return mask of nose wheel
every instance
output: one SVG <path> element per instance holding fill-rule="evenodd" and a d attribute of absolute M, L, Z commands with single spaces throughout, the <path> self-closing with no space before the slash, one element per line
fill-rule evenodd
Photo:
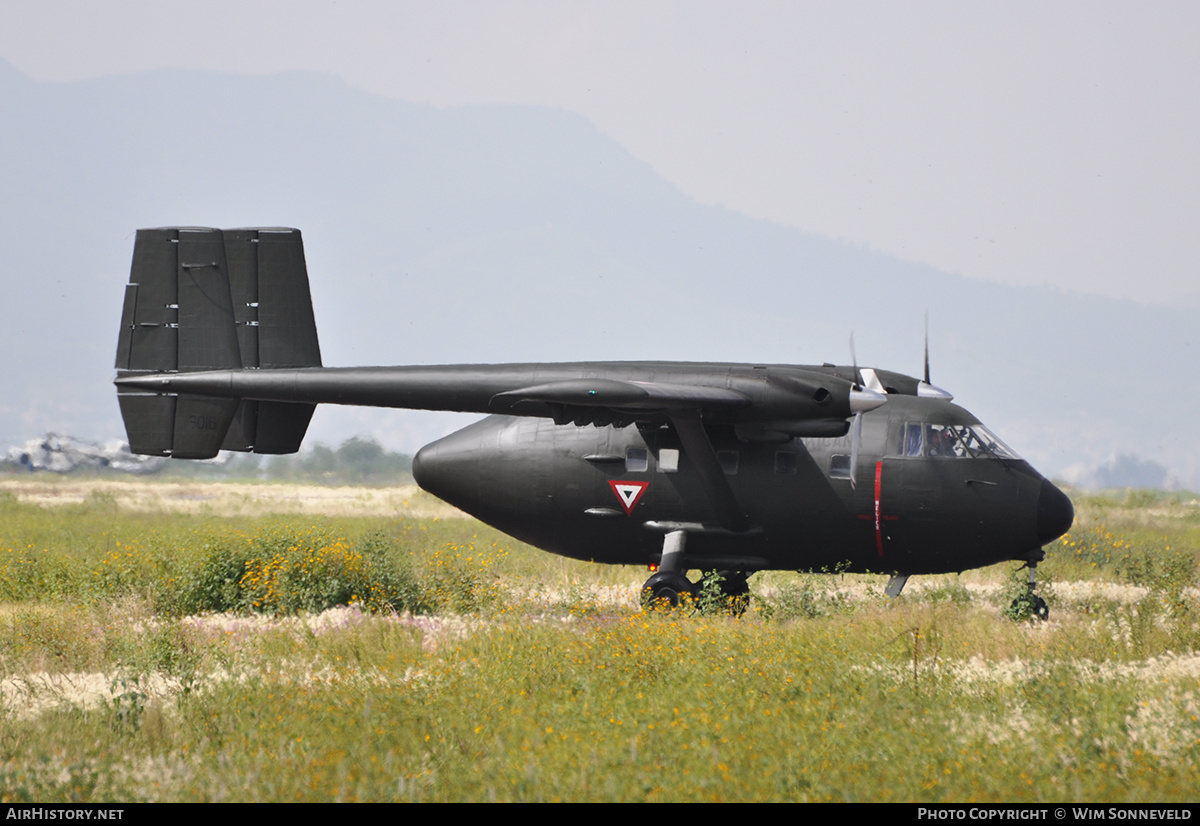
<path fill-rule="evenodd" d="M 1028 558 L 1024 567 L 1029 569 L 1027 590 L 1013 601 L 1006 613 L 1011 619 L 1018 620 L 1028 619 L 1040 621 L 1048 620 L 1049 612 L 1047 602 L 1035 593 L 1036 584 L 1036 569 L 1039 562 L 1044 559 L 1045 553 L 1040 549 Z"/>

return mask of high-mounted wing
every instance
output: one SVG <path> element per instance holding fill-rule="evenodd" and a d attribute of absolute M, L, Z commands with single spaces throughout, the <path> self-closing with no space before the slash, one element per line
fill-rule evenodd
<path fill-rule="evenodd" d="M 626 381 L 611 379 L 569 379 L 503 392 L 493 397 L 490 406 L 494 411 L 512 414 L 549 416 L 558 424 L 626 426 L 650 414 L 686 409 L 728 409 L 748 406 L 753 403 L 747 394 L 726 388 L 641 381 Z"/>
<path fill-rule="evenodd" d="M 747 523 L 721 471 L 707 432 L 711 426 L 729 426 L 748 440 L 781 440 L 800 435 L 837 437 L 847 432 L 850 416 L 883 404 L 885 396 L 824 368 L 664 362 L 618 362 L 334 368 L 322 367 L 300 233 L 291 229 L 246 229 L 170 228 L 138 231 L 116 358 L 118 396 L 132 451 L 183 458 L 209 458 L 222 449 L 282 454 L 297 451 L 316 404 L 325 403 L 547 417 L 559 424 L 628 426 L 632 422 L 673 426 L 700 473 L 722 525 L 743 530 Z"/>

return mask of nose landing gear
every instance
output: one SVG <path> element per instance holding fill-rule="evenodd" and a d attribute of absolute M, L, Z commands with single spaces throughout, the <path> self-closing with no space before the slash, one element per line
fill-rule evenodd
<path fill-rule="evenodd" d="M 1039 549 L 1026 557 L 1026 563 L 1023 567 L 1029 570 L 1027 591 L 1015 599 L 1005 613 L 1010 619 L 1017 620 L 1031 619 L 1041 621 L 1047 621 L 1049 614 L 1047 602 L 1035 593 L 1036 583 L 1036 568 L 1039 562 L 1045 559 L 1045 554 L 1043 550 Z"/>

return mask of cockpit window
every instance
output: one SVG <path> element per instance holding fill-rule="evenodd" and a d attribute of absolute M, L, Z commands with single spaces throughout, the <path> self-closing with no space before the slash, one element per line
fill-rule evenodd
<path fill-rule="evenodd" d="M 961 433 L 958 427 L 937 425 L 926 425 L 925 430 L 927 455 L 932 457 L 975 458 L 961 440 Z"/>
<path fill-rule="evenodd" d="M 903 432 L 903 438 L 902 455 L 909 457 L 919 457 L 924 455 L 924 440 L 923 435 L 925 426 L 918 423 L 906 423 Z"/>
<path fill-rule="evenodd" d="M 968 458 L 986 458 L 993 457 L 1009 460 L 1019 460 L 1019 456 L 983 425 L 948 425 L 924 423 L 905 423 L 902 433 L 902 455 L 909 457 Z"/>
<path fill-rule="evenodd" d="M 992 454 L 1002 459 L 1018 461 L 1021 457 L 998 437 L 982 425 L 978 424 L 968 428 Z"/>

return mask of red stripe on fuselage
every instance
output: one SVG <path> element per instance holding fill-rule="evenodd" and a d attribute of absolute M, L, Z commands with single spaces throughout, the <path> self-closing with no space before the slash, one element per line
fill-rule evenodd
<path fill-rule="evenodd" d="M 883 558 L 883 548 L 881 526 L 881 489 L 882 461 L 878 461 L 876 466 L 875 479 L 874 505 L 875 517 L 875 530 L 878 555 Z"/>

